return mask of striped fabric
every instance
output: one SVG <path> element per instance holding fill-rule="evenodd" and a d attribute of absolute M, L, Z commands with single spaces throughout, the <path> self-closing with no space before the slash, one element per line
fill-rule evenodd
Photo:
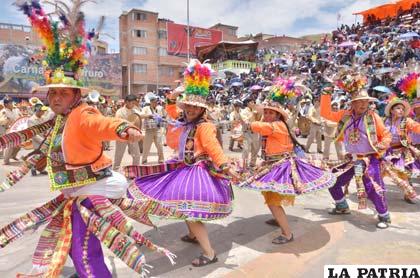
<path fill-rule="evenodd" d="M 72 226 L 71 219 L 72 207 L 74 199 L 67 199 L 64 209 L 63 214 L 63 221 L 61 230 L 58 239 L 57 245 L 55 249 L 54 253 L 51 259 L 51 263 L 47 272 L 46 277 L 59 277 L 62 271 L 62 269 L 66 261 L 71 248 L 72 232 Z"/>
<path fill-rule="evenodd" d="M 47 203 L 40 207 L 35 209 L 21 217 L 4 227 L 0 231 L 0 249 L 19 238 L 27 231 L 49 220 L 51 217 L 56 215 L 62 210 L 65 200 L 63 195 L 59 195 L 59 196 Z"/>
<path fill-rule="evenodd" d="M 53 127 L 55 120 L 55 118 L 44 123 L 30 127 L 30 128 L 20 131 L 4 134 L 6 135 L 0 136 L 0 150 L 5 150 L 3 149 L 10 148 L 19 146 L 23 143 L 29 140 L 35 136 L 43 133 L 47 131 Z"/>
<path fill-rule="evenodd" d="M 63 211 L 61 211 L 54 217 L 53 217 L 42 233 L 34 253 L 32 259 L 33 266 L 38 269 L 42 269 L 50 264 L 53 254 L 58 242 L 60 232 L 63 226 Z"/>
<path fill-rule="evenodd" d="M 23 165 L 17 169 L 10 172 L 6 175 L 6 179 L 2 182 L 0 184 L 0 192 L 2 192 L 12 187 L 18 182 L 29 172 L 30 168 L 36 166 L 38 162 L 44 158 L 44 155 L 47 151 L 50 139 L 51 138 L 47 138 L 40 147 L 39 152 L 32 155 L 28 157 L 23 161 Z"/>
<path fill-rule="evenodd" d="M 137 177 L 143 177 L 161 173 L 174 170 L 181 167 L 185 166 L 185 163 L 181 161 L 176 161 L 178 162 L 167 162 L 159 164 L 153 165 L 133 165 L 124 167 L 124 173 L 127 178 L 132 179 L 136 178 Z"/>
<path fill-rule="evenodd" d="M 150 226 L 154 226 L 153 222 L 150 220 L 149 215 L 152 215 L 158 217 L 175 217 L 181 219 L 186 217 L 182 213 L 177 211 L 173 209 L 162 205 L 155 201 L 148 199 L 141 200 L 124 198 L 114 199 L 110 200 L 113 204 L 117 206 L 129 217 L 139 222 Z M 131 183 L 130 188 L 135 187 L 135 183 Z"/>
<path fill-rule="evenodd" d="M 98 239 L 129 267 L 138 273 L 144 275 L 143 264 L 145 264 L 145 259 L 144 255 L 140 250 L 138 245 L 133 239 L 119 231 L 112 224 L 102 217 L 90 211 L 80 203 L 80 199 L 77 203 L 82 218 L 86 224 L 89 231 L 93 233 Z M 108 212 L 101 212 L 105 214 Z"/>

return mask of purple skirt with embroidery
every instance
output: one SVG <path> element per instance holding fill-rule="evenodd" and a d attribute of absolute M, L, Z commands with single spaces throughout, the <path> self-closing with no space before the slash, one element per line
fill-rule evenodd
<path fill-rule="evenodd" d="M 133 198 L 146 198 L 155 200 L 162 204 L 173 208 L 187 216 L 189 220 L 212 220 L 222 218 L 228 216 L 232 211 L 231 198 L 232 200 L 232 190 L 229 184 L 228 180 L 213 175 L 210 171 L 208 162 L 204 161 L 200 161 L 193 165 L 187 165 L 162 173 L 155 174 L 143 177 L 139 177 L 134 180 L 135 187 L 130 189 L 129 192 Z"/>
<path fill-rule="evenodd" d="M 406 173 L 409 176 L 414 177 L 418 177 L 420 173 L 420 161 L 415 158 L 415 153 L 408 148 L 401 148 L 397 149 L 391 148 L 386 152 L 385 159 L 390 160 L 392 164 L 395 168 L 395 170 Z"/>
<path fill-rule="evenodd" d="M 336 175 L 329 170 L 327 170 L 317 167 L 298 157 L 291 157 L 286 160 L 263 166 L 258 173 L 250 177 L 244 182 L 239 185 L 240 187 L 259 191 L 265 191 L 278 193 L 284 195 L 294 196 L 332 187 L 335 183 L 336 179 Z"/>

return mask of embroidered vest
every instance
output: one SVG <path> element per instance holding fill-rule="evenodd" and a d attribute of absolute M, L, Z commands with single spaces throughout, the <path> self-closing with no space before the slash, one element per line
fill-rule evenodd
<path fill-rule="evenodd" d="M 407 147 L 409 146 L 407 132 L 407 128 L 406 123 L 407 125 L 407 119 L 405 118 L 403 118 L 400 123 L 400 140 L 401 144 L 405 147 Z"/>
<path fill-rule="evenodd" d="M 196 132 L 199 124 L 205 122 L 205 121 L 206 120 L 202 119 L 198 121 L 198 123 L 193 126 L 188 133 L 184 148 L 184 160 L 185 164 L 190 165 L 191 165 L 200 160 L 207 160 L 209 159 L 207 155 L 201 155 L 197 157 L 196 158 L 194 154 L 195 136 Z"/>
<path fill-rule="evenodd" d="M 66 117 L 58 115 L 56 119 L 55 125 L 51 134 L 48 139 L 47 165 L 47 169 L 51 185 L 51 190 L 53 191 L 73 187 L 78 187 L 93 183 L 102 178 L 113 175 L 108 168 L 97 172 L 93 172 L 90 166 L 91 163 L 83 165 L 73 165 L 66 163 L 62 147 L 62 137 L 66 121 Z M 97 157 L 101 157 L 102 153 Z"/>
<path fill-rule="evenodd" d="M 368 140 L 370 145 L 373 149 L 374 151 L 378 152 L 377 148 L 375 146 L 377 145 L 378 141 L 376 127 L 374 118 L 372 114 L 367 114 L 363 116 L 363 122 L 367 135 Z M 335 140 L 337 140 L 343 136 L 346 129 L 352 117 L 351 115 L 344 115 L 338 124 L 337 133 Z"/>

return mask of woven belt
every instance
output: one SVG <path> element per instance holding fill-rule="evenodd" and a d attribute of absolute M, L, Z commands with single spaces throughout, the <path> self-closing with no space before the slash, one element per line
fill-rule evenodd
<path fill-rule="evenodd" d="M 278 154 L 273 155 L 265 156 L 264 161 L 269 162 L 273 161 L 277 161 L 283 159 L 287 157 L 291 157 L 292 155 L 291 151 L 286 153 Z"/>

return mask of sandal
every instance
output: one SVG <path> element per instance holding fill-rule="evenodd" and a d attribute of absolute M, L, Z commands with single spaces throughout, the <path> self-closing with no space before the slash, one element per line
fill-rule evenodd
<path fill-rule="evenodd" d="M 329 210 L 328 213 L 332 215 L 344 215 L 349 214 L 351 213 L 349 208 L 348 207 L 346 208 L 334 208 Z"/>
<path fill-rule="evenodd" d="M 267 224 L 273 226 L 279 226 L 276 220 L 275 219 L 271 219 L 264 222 Z"/>
<path fill-rule="evenodd" d="M 199 243 L 197 239 L 195 238 L 197 237 L 192 238 L 188 235 L 184 235 L 186 236 L 181 237 L 181 241 L 183 241 L 189 243 L 197 244 Z"/>
<path fill-rule="evenodd" d="M 202 254 L 197 258 L 199 262 L 196 264 L 192 263 L 193 266 L 196 267 L 200 267 L 215 263 L 218 261 L 218 257 L 217 259 L 216 254 L 214 255 L 213 259 L 211 259 L 207 257 L 203 254 Z"/>
<path fill-rule="evenodd" d="M 408 203 L 409 204 L 417 204 L 416 199 L 416 197 L 412 198 L 407 197 L 409 196 L 404 196 L 404 201 Z"/>
<path fill-rule="evenodd" d="M 294 240 L 293 233 L 290 238 L 291 239 L 286 238 L 284 235 L 280 235 L 280 236 L 272 240 L 272 243 L 275 244 L 285 244 L 290 242 Z"/>

